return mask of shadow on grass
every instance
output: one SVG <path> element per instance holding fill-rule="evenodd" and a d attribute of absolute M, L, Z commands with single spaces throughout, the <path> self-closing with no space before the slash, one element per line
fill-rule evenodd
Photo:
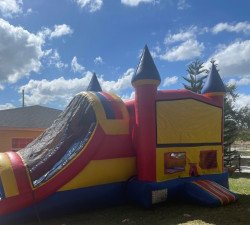
<path fill-rule="evenodd" d="M 139 206 L 131 205 L 127 205 L 90 210 L 79 210 L 78 212 L 70 213 L 63 213 L 59 211 L 51 217 L 43 216 L 40 217 L 41 221 L 39 222 L 34 215 L 31 217 L 27 217 L 28 221 L 24 222 L 20 221 L 12 223 L 6 223 L 9 225 L 62 225 L 62 224 L 69 225 L 105 225 L 162 225 L 171 224 L 175 225 L 180 224 L 189 224 L 193 225 L 202 224 L 231 225 L 244 225 L 249 224 L 250 218 L 250 191 L 248 191 L 250 174 L 234 173 L 230 179 L 234 186 L 236 192 L 241 193 L 248 193 L 246 194 L 239 194 L 239 200 L 235 203 L 224 206 L 213 208 L 178 202 L 171 202 L 162 204 L 148 210 Z M 243 192 L 243 188 L 247 188 L 247 191 Z M 241 178 L 245 178 L 242 180 L 238 180 Z M 1 220 L 0 223 L 2 225 Z"/>
<path fill-rule="evenodd" d="M 144 225 L 189 224 L 204 224 L 206 223 L 220 225 L 242 225 L 249 224 L 250 218 L 250 195 L 239 195 L 239 201 L 226 206 L 212 208 L 188 204 L 186 203 L 175 202 L 162 204 L 157 206 L 152 209 L 145 209 L 139 206 L 126 205 L 115 207 L 98 209 L 91 211 L 78 212 L 77 214 L 71 214 L 60 216 L 58 215 L 53 218 L 42 218 L 40 223 L 34 220 L 28 223 L 17 223 L 24 225 L 63 225 L 61 224 L 70 225 L 82 225 L 86 224 L 97 225 Z"/>
<path fill-rule="evenodd" d="M 250 179 L 250 173 L 240 173 L 236 172 L 238 173 L 233 173 L 230 177 L 230 178 L 235 179 L 245 178 Z"/>

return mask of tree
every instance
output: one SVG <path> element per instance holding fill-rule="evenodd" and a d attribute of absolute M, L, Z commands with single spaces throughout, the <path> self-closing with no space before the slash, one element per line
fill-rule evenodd
<path fill-rule="evenodd" d="M 250 108 L 246 106 L 244 107 L 238 108 L 235 106 L 236 100 L 240 97 L 237 93 L 237 88 L 235 84 L 230 84 L 232 85 L 226 85 L 226 88 L 227 92 L 225 96 L 224 107 L 224 137 L 225 147 L 227 147 L 231 145 L 235 140 L 240 138 L 240 136 L 243 131 L 248 132 L 249 132 L 250 126 Z"/>
<path fill-rule="evenodd" d="M 187 70 L 189 77 L 183 77 L 183 79 L 187 81 L 188 84 L 183 84 L 185 88 L 186 89 L 200 94 L 201 92 L 201 90 L 204 84 L 204 79 L 206 79 L 207 75 L 203 75 L 203 74 L 208 72 L 206 71 L 208 70 L 204 69 L 204 62 L 201 62 L 201 61 L 197 59 L 190 64 L 189 63 Z"/>
<path fill-rule="evenodd" d="M 236 85 L 226 85 L 226 89 L 227 91 L 224 100 L 224 145 L 225 149 L 229 147 L 236 139 L 238 135 L 239 129 L 238 124 L 237 122 L 239 118 L 238 113 L 234 106 L 234 104 L 237 98 L 238 98 L 238 94 L 236 92 Z"/>
<path fill-rule="evenodd" d="M 232 150 L 230 145 L 238 139 L 245 141 L 250 139 L 250 108 L 246 106 L 244 107 L 238 108 L 235 106 L 236 101 L 239 96 L 236 91 L 236 85 L 227 85 L 227 92 L 225 97 L 224 106 L 224 162 L 225 166 L 234 166 L 238 164 L 239 154 L 236 150 Z"/>
<path fill-rule="evenodd" d="M 241 126 L 241 129 L 239 130 L 238 139 L 242 140 L 243 141 L 250 141 L 250 108 L 246 106 L 239 110 L 239 118 Z"/>

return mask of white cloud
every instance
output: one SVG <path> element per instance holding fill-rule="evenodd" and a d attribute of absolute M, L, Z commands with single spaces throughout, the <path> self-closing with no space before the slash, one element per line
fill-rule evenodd
<path fill-rule="evenodd" d="M 237 99 L 235 104 L 236 108 L 241 108 L 246 106 L 250 107 L 250 95 L 245 94 L 241 93 L 239 93 L 239 95 Z"/>
<path fill-rule="evenodd" d="M 0 86 L 0 91 L 4 90 L 5 88 L 1 83 Z"/>
<path fill-rule="evenodd" d="M 94 59 L 94 63 L 98 65 L 105 63 L 104 62 L 101 56 L 99 56 Z"/>
<path fill-rule="evenodd" d="M 91 72 L 87 71 L 82 78 L 66 79 L 63 77 L 58 78 L 50 81 L 45 79 L 39 80 L 31 80 L 24 86 L 20 87 L 19 92 L 25 89 L 25 103 L 28 105 L 44 104 L 48 104 L 53 102 L 61 106 L 65 106 L 70 100 L 73 96 L 82 91 L 86 90 L 87 87 L 92 76 Z M 102 77 L 99 78 L 100 85 L 104 91 L 109 91 L 114 92 L 120 94 L 124 90 L 131 88 L 131 79 L 135 69 L 129 69 L 116 81 L 107 81 Z"/>
<path fill-rule="evenodd" d="M 172 61 L 177 61 L 188 60 L 192 59 L 196 57 L 200 57 L 202 53 L 205 48 L 203 43 L 198 42 L 196 38 L 198 34 L 199 35 L 205 32 L 207 32 L 207 28 L 198 29 L 198 27 L 196 26 L 190 26 L 190 27 L 183 29 L 182 29 L 177 33 L 172 34 L 170 30 L 164 40 L 165 47 L 166 46 L 167 47 L 165 51 L 166 52 L 162 52 L 160 48 L 159 50 L 154 52 L 154 54 L 158 57 L 163 60 Z"/>
<path fill-rule="evenodd" d="M 150 52 L 152 57 L 155 58 L 159 57 L 158 56 L 161 52 L 162 51 L 160 47 L 158 46 L 156 46 L 152 48 Z M 143 51 L 143 49 L 140 49 L 138 57 L 139 60 Z"/>
<path fill-rule="evenodd" d="M 178 79 L 178 77 L 177 76 L 173 76 L 171 77 L 166 77 L 163 82 L 163 87 L 169 86 L 177 83 Z"/>
<path fill-rule="evenodd" d="M 15 108 L 15 106 L 11 103 L 7 103 L 0 105 L 0 110 L 11 109 L 11 108 Z"/>
<path fill-rule="evenodd" d="M 158 1 L 154 0 L 121 0 L 121 3 L 125 5 L 133 7 L 137 6 L 142 3 L 155 3 Z"/>
<path fill-rule="evenodd" d="M 48 66 L 54 66 L 59 69 L 63 68 L 67 68 L 68 66 L 68 64 L 63 63 L 61 60 L 61 59 L 60 55 L 56 49 L 47 49 L 49 50 L 45 50 L 43 56 L 45 59 L 44 61 L 46 62 Z"/>
<path fill-rule="evenodd" d="M 32 13 L 34 11 L 30 8 L 28 8 L 26 14 L 28 15 Z"/>
<path fill-rule="evenodd" d="M 85 69 L 85 67 L 84 67 L 78 63 L 77 58 L 78 57 L 74 56 L 71 62 L 71 68 L 74 73 L 79 72 L 79 73 L 84 71 Z"/>
<path fill-rule="evenodd" d="M 131 80 L 134 73 L 134 69 L 133 68 L 129 68 L 117 81 L 105 81 L 102 76 L 99 80 L 103 90 L 106 91 L 110 92 L 121 93 L 121 91 L 132 87 L 131 84 Z"/>
<path fill-rule="evenodd" d="M 225 31 L 230 32 L 240 33 L 241 32 L 246 34 L 250 34 L 250 23 L 246 21 L 244 22 L 240 22 L 231 24 L 227 23 L 219 23 L 212 28 L 212 33 L 217 34 L 217 33 Z"/>
<path fill-rule="evenodd" d="M 0 10 L 1 14 L 5 17 L 12 17 L 13 15 L 17 15 L 21 13 L 22 13 L 22 0 L 0 0 Z"/>
<path fill-rule="evenodd" d="M 246 86 L 250 85 L 250 75 L 246 75 L 246 76 L 239 79 L 233 79 L 233 78 L 228 81 L 228 84 L 236 84 L 236 86 Z"/>
<path fill-rule="evenodd" d="M 192 26 L 190 27 L 186 30 L 182 30 L 178 33 L 174 34 L 168 34 L 164 40 L 165 45 L 166 44 L 177 43 L 175 42 L 186 41 L 191 39 L 195 39 L 197 30 L 197 27 L 196 26 Z"/>
<path fill-rule="evenodd" d="M 103 4 L 103 0 L 74 0 L 80 8 L 86 8 L 90 12 L 92 13 L 97 11 L 100 10 Z"/>
<path fill-rule="evenodd" d="M 57 50 L 54 50 L 50 49 L 46 51 L 45 54 L 47 57 L 49 67 L 50 65 L 54 65 L 55 67 L 59 69 L 62 68 L 67 68 L 68 66 L 68 65 L 62 62 L 61 59 L 61 58 Z"/>
<path fill-rule="evenodd" d="M 51 32 L 50 37 L 51 38 L 55 38 L 60 37 L 66 35 L 72 34 L 73 32 L 74 31 L 70 28 L 71 27 L 65 24 L 61 24 L 63 25 L 55 25 L 54 27 L 54 31 Z"/>
<path fill-rule="evenodd" d="M 179 10 L 183 10 L 187 9 L 191 7 L 190 4 L 187 3 L 187 0 L 179 0 L 177 4 L 177 9 Z"/>
<path fill-rule="evenodd" d="M 31 79 L 25 86 L 20 87 L 19 92 L 25 89 L 25 101 L 26 105 L 32 105 L 43 104 L 41 105 L 47 104 L 51 102 L 55 102 L 59 105 L 63 105 L 67 104 L 72 97 L 76 94 L 82 91 L 86 90 L 88 84 L 93 73 L 87 72 L 84 77 L 80 78 L 75 78 L 66 80 L 63 76 L 56 79 L 50 81 L 45 79 L 39 80 L 35 80 Z"/>
<path fill-rule="evenodd" d="M 167 51 L 162 55 L 160 55 L 160 59 L 166 60 L 169 61 L 177 61 L 188 60 L 192 59 L 196 57 L 199 57 L 204 49 L 204 45 L 203 43 L 199 43 L 197 40 L 191 39 L 184 42 L 177 46 L 172 47 L 171 49 L 167 49 Z"/>
<path fill-rule="evenodd" d="M 31 33 L 21 27 L 16 27 L 12 25 L 8 22 L 0 18 L 0 63 L 0 81 L 4 81 L 15 82 L 25 76 L 27 76 L 32 72 L 38 72 L 41 66 L 40 60 L 43 55 L 42 46 L 44 44 L 44 40 L 39 36 Z"/>
<path fill-rule="evenodd" d="M 69 25 L 63 24 L 59 25 L 55 25 L 54 27 L 54 30 L 52 30 L 46 27 L 42 28 L 43 29 L 39 32 L 38 33 L 39 36 L 44 39 L 48 37 L 50 39 L 57 38 L 63 36 L 72 34 L 73 32 L 72 28 Z"/>
<path fill-rule="evenodd" d="M 50 29 L 46 27 L 42 27 L 41 29 L 42 30 L 38 32 L 37 35 L 43 39 L 44 40 L 46 39 L 44 38 L 50 37 L 51 31 L 52 33 L 51 29 Z"/>
<path fill-rule="evenodd" d="M 135 91 L 133 91 L 129 93 L 121 96 L 121 98 L 125 101 L 126 101 L 130 100 L 135 99 Z"/>
<path fill-rule="evenodd" d="M 229 46 L 224 46 L 220 47 L 214 55 L 212 55 L 208 61 L 210 61 L 211 58 L 215 59 L 219 69 L 220 69 L 220 74 L 224 76 L 242 76 L 249 75 L 250 73 L 250 40 L 247 40 L 243 41 L 237 41 L 228 45 Z"/>
<path fill-rule="evenodd" d="M 229 85 L 236 85 L 236 84 L 238 80 L 237 80 L 233 78 L 234 79 L 230 79 L 227 83 Z"/>

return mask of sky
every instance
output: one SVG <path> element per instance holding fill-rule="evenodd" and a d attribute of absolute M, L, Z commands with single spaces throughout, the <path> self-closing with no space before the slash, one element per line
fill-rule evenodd
<path fill-rule="evenodd" d="M 187 76 L 186 67 L 196 59 L 200 59 L 209 70 L 211 59 L 215 59 L 222 79 L 227 84 L 236 84 L 239 97 L 235 107 L 250 106 L 250 0 L 102 0 L 0 0 L 0 110 L 22 106 L 22 89 L 25 93 L 25 106 L 40 105 L 54 108 L 63 109 L 77 93 L 86 90 L 93 72 L 97 75 L 103 90 L 115 93 L 125 99 L 133 98 L 134 90 L 131 85 L 131 79 L 143 48 L 147 43 L 162 79 L 159 89 L 183 89 L 183 76 Z"/>

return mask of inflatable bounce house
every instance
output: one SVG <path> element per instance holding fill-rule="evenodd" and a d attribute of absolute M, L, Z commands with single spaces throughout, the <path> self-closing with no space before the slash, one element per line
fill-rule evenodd
<path fill-rule="evenodd" d="M 135 99 L 126 101 L 111 93 L 103 92 L 95 74 L 94 74 L 87 90 L 75 96 L 67 107 L 53 124 L 35 140 L 26 147 L 16 152 L 11 152 L 0 153 L 0 218 L 15 212 L 23 213 L 26 209 L 35 207 L 38 212 L 45 210 L 59 210 L 64 207 L 88 207 L 121 203 L 129 200 L 150 208 L 153 204 L 179 198 L 205 205 L 214 206 L 227 204 L 236 200 L 236 196 L 228 190 L 228 175 L 223 166 L 223 101 L 225 88 L 216 68 L 213 64 L 210 72 L 201 94 L 197 94 L 187 90 L 156 90 L 162 80 L 146 45 L 139 63 L 131 82 L 135 90 Z"/>

